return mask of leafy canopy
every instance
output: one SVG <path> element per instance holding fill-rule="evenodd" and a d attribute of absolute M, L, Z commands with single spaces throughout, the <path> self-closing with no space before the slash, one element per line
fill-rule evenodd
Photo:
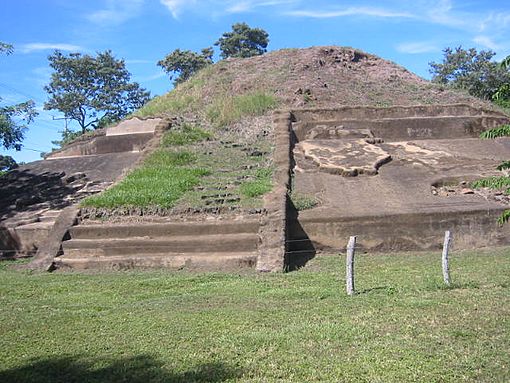
<path fill-rule="evenodd" d="M 35 103 L 31 100 L 14 105 L 4 106 L 0 105 L 0 141 L 2 146 L 6 149 L 11 149 L 20 150 L 22 146 L 21 142 L 22 142 L 28 124 L 31 123 L 38 114 L 35 109 Z M 13 52 L 13 45 L 1 42 L 0 43 L 0 53 L 4 53 L 8 55 Z"/>
<path fill-rule="evenodd" d="M 10 156 L 6 155 L 0 155 L 0 175 L 6 172 L 16 168 L 18 167 L 18 165 L 14 159 Z"/>
<path fill-rule="evenodd" d="M 501 106 L 506 108 L 510 108 L 510 82 L 502 84 L 492 98 L 495 103 Z M 504 70 L 510 70 L 510 56 L 508 56 L 498 65 Z"/>
<path fill-rule="evenodd" d="M 232 26 L 232 31 L 224 33 L 214 45 L 219 46 L 221 53 L 221 57 L 224 59 L 231 57 L 245 58 L 260 55 L 266 52 L 266 49 L 269 42 L 268 33 L 262 29 L 258 28 L 251 28 L 245 23 L 237 23 Z"/>
<path fill-rule="evenodd" d="M 438 83 L 451 86 L 453 88 L 466 90 L 471 95 L 487 100 L 491 100 L 493 96 L 500 88 L 504 84 L 510 82 L 510 73 L 507 67 L 502 66 L 492 60 L 495 54 L 492 50 L 478 52 L 474 47 L 467 50 L 460 47 L 454 49 L 448 48 L 444 49 L 444 57 L 442 63 L 430 62 L 432 81 Z"/>
<path fill-rule="evenodd" d="M 212 57 L 214 52 L 212 48 L 205 48 L 199 53 L 188 50 L 183 50 L 177 49 L 158 62 L 157 65 L 163 68 L 166 73 L 169 74 L 171 79 L 174 79 L 174 86 L 189 79 L 194 74 L 200 70 L 213 63 Z"/>
<path fill-rule="evenodd" d="M 99 52 L 96 57 L 73 52 L 67 56 L 57 50 L 48 57 L 53 72 L 50 84 L 44 88 L 50 97 L 43 107 L 48 110 L 57 110 L 78 123 L 84 134 L 88 127 L 96 128 L 100 127 L 106 123 L 118 121 L 147 102 L 151 94 L 134 82 L 130 82 L 131 75 L 126 69 L 124 60 L 116 60 L 111 51 Z"/>

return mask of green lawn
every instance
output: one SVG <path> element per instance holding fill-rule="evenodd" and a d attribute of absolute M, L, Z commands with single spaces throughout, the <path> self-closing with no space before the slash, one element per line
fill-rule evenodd
<path fill-rule="evenodd" d="M 510 248 L 452 254 L 451 262 L 453 289 L 444 289 L 441 283 L 440 254 L 359 255 L 357 265 L 357 295 L 349 297 L 344 294 L 344 261 L 337 256 L 315 258 L 307 267 L 296 272 L 276 275 L 245 273 L 236 274 L 167 272 L 130 272 L 83 274 L 74 273 L 32 274 L 7 269 L 8 262 L 0 263 L 0 382 L 364 382 L 509 382 L 510 376 Z"/>

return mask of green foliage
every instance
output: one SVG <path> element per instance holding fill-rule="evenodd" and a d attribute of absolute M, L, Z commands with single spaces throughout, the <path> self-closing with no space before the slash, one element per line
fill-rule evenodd
<path fill-rule="evenodd" d="M 480 134 L 480 138 L 485 139 L 494 139 L 500 137 L 510 136 L 510 125 L 502 125 L 502 126 L 485 131 Z"/>
<path fill-rule="evenodd" d="M 449 48 L 444 49 L 444 57 L 442 63 L 430 62 L 431 67 L 432 81 L 440 84 L 452 86 L 453 88 L 466 90 L 471 95 L 487 100 L 491 100 L 494 94 L 499 90 L 501 86 L 510 82 L 510 74 L 508 69 L 491 60 L 495 54 L 493 51 L 482 51 L 478 52 L 474 47 L 467 50 L 458 47 L 453 50 Z"/>
<path fill-rule="evenodd" d="M 234 122 L 238 121 L 247 116 L 254 116 L 263 115 L 264 113 L 277 107 L 278 102 L 275 96 L 262 92 L 256 92 L 247 94 L 235 96 L 230 95 L 226 95 L 223 97 L 218 97 L 215 101 L 207 110 L 207 116 L 211 122 L 218 126 L 226 126 Z"/>
<path fill-rule="evenodd" d="M 157 206 L 165 208 L 171 208 L 183 194 L 197 185 L 201 177 L 209 173 L 206 169 L 189 167 L 196 159 L 191 153 L 183 151 L 179 152 L 173 152 L 165 150 L 158 150 L 148 157 L 140 168 L 134 170 L 123 179 L 120 183 L 98 195 L 87 198 L 82 202 L 83 206 L 103 208 L 129 207 L 142 207 Z"/>
<path fill-rule="evenodd" d="M 67 56 L 56 50 L 49 58 L 50 66 L 53 70 L 50 84 L 44 88 L 51 98 L 45 104 L 45 109 L 59 110 L 67 117 L 77 122 L 84 134 L 88 127 L 97 128 L 106 122 L 118 121 L 133 111 L 139 108 L 149 100 L 150 93 L 141 87 L 135 82 L 130 82 L 131 75 L 126 69 L 124 60 L 116 60 L 110 51 L 101 52 L 95 57 L 78 53 L 72 53 Z"/>
<path fill-rule="evenodd" d="M 4 106 L 0 106 L 0 137 L 1 145 L 6 149 L 11 149 L 20 150 L 22 146 L 21 142 L 22 142 L 28 124 L 31 123 L 38 114 L 35 108 L 35 103 L 31 100 L 14 105 Z M 5 53 L 7 56 L 13 52 L 13 47 L 11 44 L 0 42 L 0 53 Z"/>
<path fill-rule="evenodd" d="M 505 161 L 503 162 L 499 165 L 497 166 L 497 170 L 501 171 L 505 170 L 510 169 L 510 161 Z"/>
<path fill-rule="evenodd" d="M 268 33 L 262 29 L 258 28 L 251 28 L 245 23 L 237 23 L 232 26 L 232 31 L 224 33 L 214 45 L 219 46 L 221 53 L 221 57 L 224 59 L 231 57 L 245 58 L 260 55 L 266 52 L 266 49 L 269 42 Z"/>
<path fill-rule="evenodd" d="M 240 187 L 240 193 L 245 196 L 251 198 L 258 197 L 267 193 L 272 189 L 272 184 L 271 179 L 273 171 L 273 168 L 265 168 L 261 169 L 258 169 L 255 175 L 255 180 L 243 183 Z"/>
<path fill-rule="evenodd" d="M 164 147 L 176 146 L 180 146 L 190 144 L 201 141 L 209 139 L 211 136 L 211 134 L 197 126 L 185 123 L 180 126 L 176 129 L 168 130 L 164 135 L 161 141 L 161 145 Z"/>
<path fill-rule="evenodd" d="M 503 225 L 509 221 L 510 219 L 510 210 L 506 210 L 499 216 L 498 221 L 498 223 L 501 225 Z"/>
<path fill-rule="evenodd" d="M 491 176 L 493 177 L 483 178 L 475 181 L 470 185 L 474 188 L 480 188 L 501 189 L 510 187 L 510 177 L 504 176 Z"/>
<path fill-rule="evenodd" d="M 22 146 L 21 142 L 22 142 L 28 124 L 31 123 L 38 114 L 35 108 L 35 104 L 32 100 L 15 105 L 7 106 L 0 106 L 0 138 L 2 145 L 5 149 L 11 149 L 20 150 Z"/>
<path fill-rule="evenodd" d="M 0 173 L 8 172 L 9 171 L 18 167 L 18 165 L 14 159 L 10 156 L 6 155 L 0 155 Z"/>
<path fill-rule="evenodd" d="M 510 67 L 510 55 L 508 56 L 504 59 L 502 61 L 500 64 L 500 66 L 504 69 L 509 69 Z"/>
<path fill-rule="evenodd" d="M 13 45 L 8 43 L 0 42 L 0 53 L 5 53 L 3 54 L 9 55 L 13 53 L 14 49 Z"/>
<path fill-rule="evenodd" d="M 311 209 L 317 206 L 318 205 L 318 201 L 313 196 L 302 194 L 296 193 L 292 193 L 291 195 L 291 199 L 293 204 L 297 211 L 302 211 Z"/>
<path fill-rule="evenodd" d="M 174 85 L 187 81 L 191 76 L 200 70 L 212 64 L 213 62 L 212 57 L 214 52 L 212 48 L 204 48 L 200 54 L 189 50 L 182 51 L 178 48 L 157 63 L 158 66 L 162 67 L 165 72 L 170 75 L 170 79 L 174 79 Z"/>

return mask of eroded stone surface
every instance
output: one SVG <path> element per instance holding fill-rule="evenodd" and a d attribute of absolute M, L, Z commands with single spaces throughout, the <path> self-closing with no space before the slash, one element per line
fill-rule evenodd
<path fill-rule="evenodd" d="M 336 140 L 338 139 L 324 140 L 307 140 L 299 143 L 295 148 L 304 154 L 305 158 L 312 160 L 320 169 L 326 172 L 346 176 L 355 176 L 359 174 L 365 174 L 372 175 L 376 174 L 380 166 L 391 160 L 391 155 L 379 146 L 369 143 L 364 139 L 352 139 Z"/>

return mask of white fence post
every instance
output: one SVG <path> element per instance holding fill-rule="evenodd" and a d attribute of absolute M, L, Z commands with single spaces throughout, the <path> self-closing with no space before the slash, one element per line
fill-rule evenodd
<path fill-rule="evenodd" d="M 442 255 L 442 267 L 444 283 L 449 286 L 450 284 L 449 258 L 448 256 L 450 244 L 451 242 L 451 232 L 446 230 L 445 234 Z"/>
<path fill-rule="evenodd" d="M 346 268 L 346 289 L 348 295 L 353 295 L 355 290 L 354 285 L 354 261 L 356 241 L 356 236 L 351 236 L 348 243 L 347 247 Z"/>

